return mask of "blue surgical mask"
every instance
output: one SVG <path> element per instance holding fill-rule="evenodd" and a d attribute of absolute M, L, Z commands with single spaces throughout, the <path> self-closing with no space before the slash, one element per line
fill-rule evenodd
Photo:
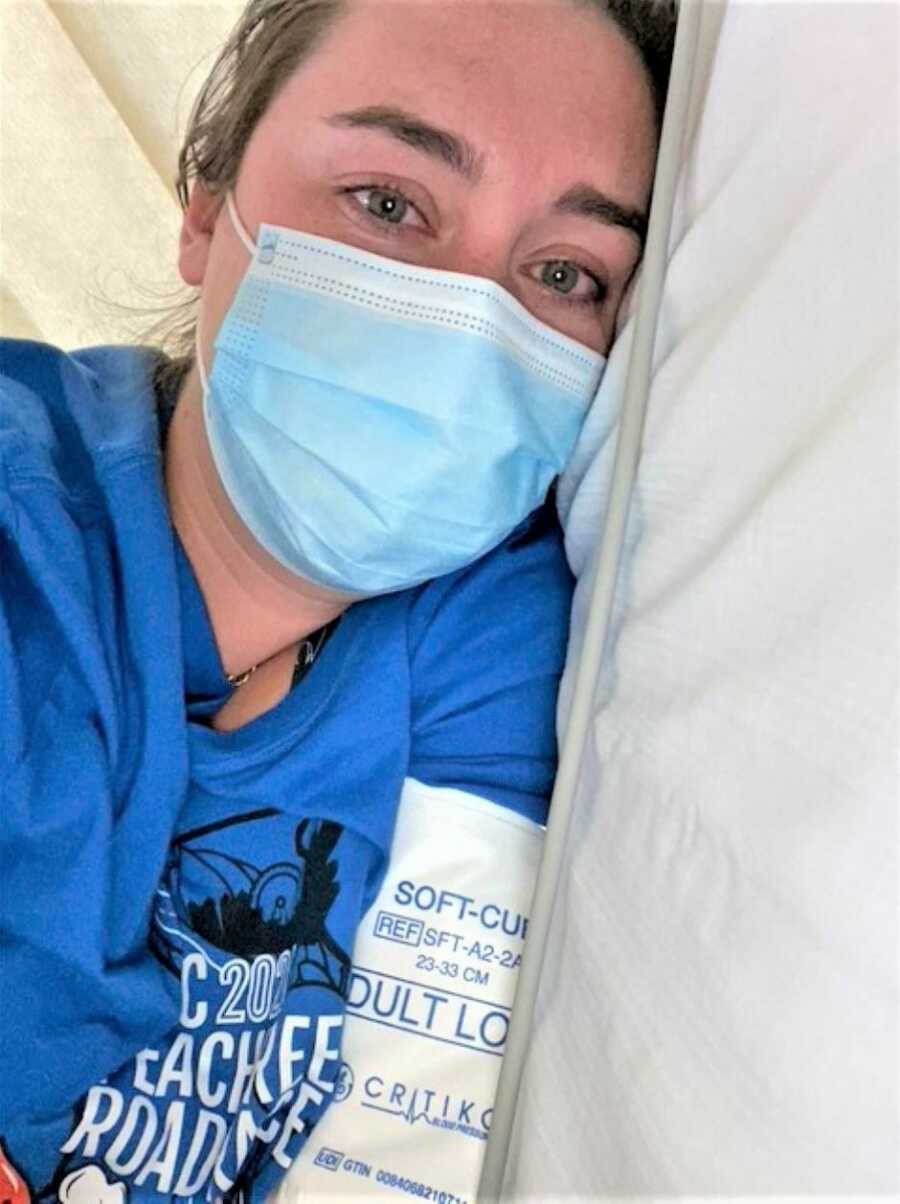
<path fill-rule="evenodd" d="M 536 320 L 505 289 L 487 279 L 414 266 L 301 232 L 262 224 L 256 246 L 240 222 L 230 192 L 226 202 L 233 225 L 253 258 L 217 335 L 209 380 L 198 351 L 207 435 L 221 481 L 238 515 L 263 547 L 292 572 L 318 585 L 361 597 L 401 590 L 468 565 L 498 544 L 541 502 L 570 455 L 602 373 L 604 358 Z"/>

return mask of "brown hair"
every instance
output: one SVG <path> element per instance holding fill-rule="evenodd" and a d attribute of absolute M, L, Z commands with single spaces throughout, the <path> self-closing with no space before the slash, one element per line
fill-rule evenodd
<path fill-rule="evenodd" d="M 194 104 L 178 160 L 176 191 L 183 210 L 187 206 L 192 182 L 198 178 L 213 195 L 225 193 L 236 182 L 245 149 L 262 115 L 297 66 L 311 53 L 345 6 L 345 0 L 250 0 L 219 55 Z M 664 106 L 675 27 L 675 0 L 574 0 L 579 5 L 609 16 L 640 54 L 654 98 L 658 123 Z M 162 358 L 154 376 L 158 393 L 176 390 L 192 363 L 197 293 L 193 289 L 190 296 L 175 306 L 149 332 L 173 358 Z"/>

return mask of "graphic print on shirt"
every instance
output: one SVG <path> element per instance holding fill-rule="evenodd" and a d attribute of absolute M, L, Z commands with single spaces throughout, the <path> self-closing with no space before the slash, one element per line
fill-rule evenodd
<path fill-rule="evenodd" d="M 129 1064 L 91 1089 L 81 1103 L 53 1182 L 40 1197 L 65 1204 L 121 1204 L 169 1199 L 246 1204 L 263 1198 L 288 1167 L 332 1099 L 339 1070 L 344 1006 L 351 973 L 349 951 L 359 919 L 365 842 L 333 821 L 292 816 L 267 808 L 194 827 L 174 840 L 156 902 L 150 942 L 155 956 L 180 984 L 179 1026 L 156 1047 L 145 1049 Z"/>
<path fill-rule="evenodd" d="M 213 837 L 224 829 L 279 815 L 268 809 L 187 832 L 174 842 L 169 867 L 170 890 L 161 889 L 152 938 L 158 958 L 179 976 L 179 959 L 184 953 L 184 924 L 211 946 L 246 960 L 266 954 L 276 958 L 278 967 L 291 966 L 278 976 L 286 981 L 285 989 L 319 983 L 345 996 L 350 969 L 350 958 L 329 933 L 325 920 L 341 889 L 336 880 L 337 863 L 329 859 L 343 831 L 342 825 L 327 821 L 301 820 L 295 829 L 293 857 L 261 867 L 248 860 L 245 840 L 239 853 L 216 847 Z"/>

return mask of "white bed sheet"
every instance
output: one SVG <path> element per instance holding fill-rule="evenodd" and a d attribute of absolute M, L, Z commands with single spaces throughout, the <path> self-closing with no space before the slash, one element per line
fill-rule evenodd
<path fill-rule="evenodd" d="M 892 1195 L 898 1191 L 897 1032 L 898 573 L 897 454 L 897 9 L 894 5 L 734 3 L 726 11 L 699 128 L 681 180 L 645 436 L 614 617 L 614 643 L 594 686 L 594 717 L 581 771 L 566 869 L 556 906 L 506 1181 L 509 1198 L 665 1199 L 715 1195 Z M 612 438 L 598 458 L 574 464 L 561 489 L 571 560 L 581 574 L 560 720 L 565 729 L 610 475 Z M 614 351 L 595 420 L 611 425 L 628 339 Z"/>

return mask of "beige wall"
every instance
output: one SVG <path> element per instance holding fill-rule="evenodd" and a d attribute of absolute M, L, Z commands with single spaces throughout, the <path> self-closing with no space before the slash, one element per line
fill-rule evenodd
<path fill-rule="evenodd" d="M 239 0 L 0 0 L 0 335 L 35 338 L 69 348 L 97 343 L 132 341 L 154 318 L 118 308 L 162 304 L 180 283 L 174 268 L 179 212 L 172 184 L 179 139 L 195 96 L 221 42 L 242 7 Z"/>

